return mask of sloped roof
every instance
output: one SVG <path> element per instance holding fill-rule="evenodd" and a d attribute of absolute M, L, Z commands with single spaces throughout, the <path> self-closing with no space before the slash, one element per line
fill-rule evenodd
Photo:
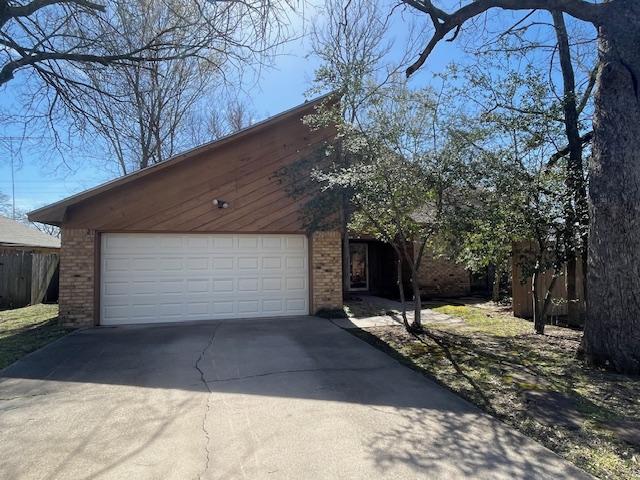
<path fill-rule="evenodd" d="M 230 143 L 243 139 L 247 135 L 263 130 L 273 125 L 305 111 L 313 109 L 324 101 L 336 95 L 334 91 L 308 101 L 242 129 L 232 134 L 196 147 L 176 155 L 160 163 L 144 168 L 89 189 L 28 213 L 28 220 L 60 226 L 65 217 L 67 208 L 97 195 L 135 180 L 176 165 L 188 159 Z"/>
<path fill-rule="evenodd" d="M 52 248 L 60 248 L 60 239 L 47 234 L 5 217 L 0 216 L 0 246 L 5 246 L 18 247 L 22 246 L 29 247 Z"/>

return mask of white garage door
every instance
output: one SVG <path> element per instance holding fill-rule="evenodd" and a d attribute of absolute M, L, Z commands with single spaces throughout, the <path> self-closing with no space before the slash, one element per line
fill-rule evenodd
<path fill-rule="evenodd" d="M 147 234 L 126 234 L 104 233 L 101 244 L 101 324 L 108 325 L 139 323 L 174 322 L 212 319 L 307 315 L 309 311 L 307 238 L 303 235 Z"/>

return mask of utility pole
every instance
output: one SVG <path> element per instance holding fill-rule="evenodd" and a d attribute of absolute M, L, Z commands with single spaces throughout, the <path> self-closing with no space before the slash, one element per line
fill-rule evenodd
<path fill-rule="evenodd" d="M 21 141 L 33 139 L 35 137 L 30 137 L 26 136 L 22 137 L 4 136 L 0 136 L 0 140 L 8 142 L 9 149 L 10 163 L 11 172 L 12 208 L 12 219 L 16 221 L 16 214 L 15 191 L 15 162 L 13 146 L 13 141 L 17 140 Z"/>
<path fill-rule="evenodd" d="M 12 220 L 16 221 L 15 208 L 15 179 L 14 166 L 13 143 L 13 138 L 9 137 L 10 164 L 11 162 L 11 173 L 12 195 Z"/>

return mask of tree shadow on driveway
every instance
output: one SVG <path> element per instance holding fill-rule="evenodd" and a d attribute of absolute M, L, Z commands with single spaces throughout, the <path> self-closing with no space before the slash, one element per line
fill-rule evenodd
<path fill-rule="evenodd" d="M 467 402 L 352 335 L 320 318 L 304 318 L 219 322 L 167 326 L 91 329 L 77 332 L 33 354 L 0 373 L 0 426 L 8 439 L 0 447 L 6 472 L 35 468 L 28 474 L 44 477 L 94 478 L 101 476 L 144 478 L 189 478 L 206 472 L 213 476 L 261 478 L 281 478 L 439 478 L 581 478 L 581 472 L 537 444 L 486 415 Z"/>

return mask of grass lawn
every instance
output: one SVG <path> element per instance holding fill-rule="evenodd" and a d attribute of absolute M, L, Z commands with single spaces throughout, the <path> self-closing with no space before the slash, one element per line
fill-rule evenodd
<path fill-rule="evenodd" d="M 604 479 L 640 479 L 640 377 L 623 376 L 587 367 L 576 355 L 581 334 L 572 330 L 549 326 L 545 335 L 534 335 L 532 323 L 514 317 L 498 308 L 452 305 L 433 307 L 434 311 L 462 318 L 465 322 L 448 324 L 427 324 L 427 333 L 416 336 L 409 334 L 400 326 L 373 327 L 352 332 L 419 369 L 488 412 L 535 439 L 590 473 Z"/>
<path fill-rule="evenodd" d="M 0 369 L 9 365 L 28 353 L 40 348 L 48 343 L 69 333 L 70 329 L 66 329 L 58 325 L 58 305 L 50 305 L 40 304 L 17 309 L 0 311 Z"/>

